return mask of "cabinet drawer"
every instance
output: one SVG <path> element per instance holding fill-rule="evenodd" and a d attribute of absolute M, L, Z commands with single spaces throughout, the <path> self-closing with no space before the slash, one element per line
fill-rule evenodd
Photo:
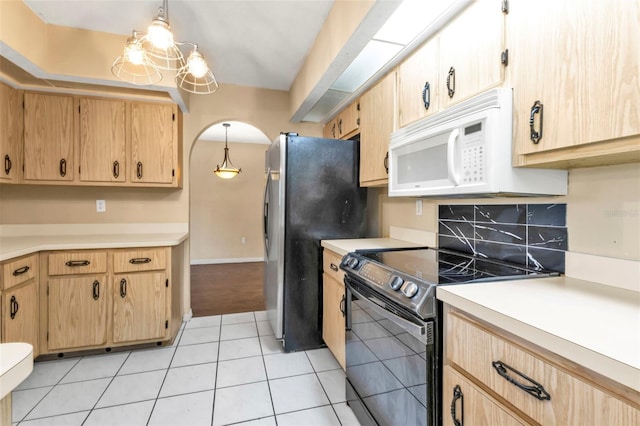
<path fill-rule="evenodd" d="M 50 276 L 57 275 L 71 275 L 93 273 L 107 273 L 107 257 L 106 252 L 61 252 L 59 253 L 52 253 L 48 255 L 48 273 Z"/>
<path fill-rule="evenodd" d="M 334 252 L 329 250 L 325 249 L 323 255 L 323 270 L 326 274 L 340 283 L 344 283 L 344 272 L 339 268 L 342 258 L 343 257 Z"/>
<path fill-rule="evenodd" d="M 450 313 L 447 317 L 447 359 L 460 367 L 501 397 L 538 423 L 548 425 L 558 424 L 573 425 L 629 424 L 637 424 L 640 419 L 639 410 L 596 387 L 580 379 L 530 351 L 506 339 L 459 315 Z M 540 399 L 507 380 L 498 371 L 501 365 L 493 365 L 500 361 L 504 367 L 502 374 L 506 374 L 512 379 L 523 385 L 539 389 L 543 398 L 547 393 L 550 399 Z"/>
<path fill-rule="evenodd" d="M 25 282 L 37 276 L 38 262 L 38 255 L 34 254 L 17 259 L 3 264 L 2 267 L 2 285 L 0 288 L 8 289 L 12 287 Z"/>
<path fill-rule="evenodd" d="M 167 261 L 167 248 L 155 248 L 153 249 L 149 249 L 131 250 L 114 252 L 113 257 L 113 267 L 114 273 L 158 270 L 162 270 L 166 269 Z"/>

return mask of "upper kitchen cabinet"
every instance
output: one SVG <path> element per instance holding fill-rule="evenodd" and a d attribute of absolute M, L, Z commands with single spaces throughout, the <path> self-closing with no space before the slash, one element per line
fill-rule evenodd
<path fill-rule="evenodd" d="M 638 107 L 640 96 L 640 2 L 627 0 L 597 1 L 593 2 L 540 0 L 535 2 L 510 2 L 507 30 L 511 58 L 508 72 L 514 91 L 514 164 L 526 166 L 568 168 L 640 161 L 640 111 Z"/>
<path fill-rule="evenodd" d="M 360 102 L 356 100 L 342 111 L 333 119 L 323 126 L 323 135 L 325 138 L 338 139 L 348 139 L 355 135 L 359 129 L 360 125 Z"/>
<path fill-rule="evenodd" d="M 440 87 L 438 76 L 438 50 L 439 42 L 438 38 L 433 38 L 424 44 L 397 68 L 398 127 L 403 127 L 419 119 L 427 116 L 437 111 Z"/>
<path fill-rule="evenodd" d="M 504 30 L 506 11 L 502 8 L 506 2 L 495 0 L 475 1 L 439 33 L 439 108 L 443 109 L 500 84 L 504 81 L 504 67 L 508 61 L 504 40 Z M 540 22 L 532 18 L 531 22 L 539 26 Z"/>
<path fill-rule="evenodd" d="M 172 104 L 134 102 L 131 106 L 131 129 L 130 182 L 134 183 L 155 184 L 174 186 L 178 186 L 177 169 L 179 162 L 181 146 L 179 139 L 180 116 L 176 105 Z"/>
<path fill-rule="evenodd" d="M 390 137 L 395 128 L 396 72 L 391 72 L 365 93 L 360 99 L 361 110 L 360 143 L 360 186 L 376 186 L 388 184 L 388 152 Z"/>
<path fill-rule="evenodd" d="M 78 112 L 80 117 L 79 140 L 79 180 L 83 182 L 124 182 L 126 178 L 126 103 L 121 100 L 117 100 L 93 98 L 80 98 Z"/>
<path fill-rule="evenodd" d="M 72 181 L 74 177 L 73 157 L 74 139 L 76 134 L 74 130 L 74 98 L 68 95 L 48 94 L 29 92 L 24 92 L 24 159 L 23 180 L 28 181 L 38 181 L 32 183 L 38 183 L 46 181 Z"/>
<path fill-rule="evenodd" d="M 18 180 L 21 162 L 19 156 L 21 152 L 22 145 L 23 123 L 23 110 L 22 106 L 23 96 L 23 92 L 0 82 L 0 161 L 2 161 L 2 168 L 0 171 L 0 182 L 14 182 Z"/>

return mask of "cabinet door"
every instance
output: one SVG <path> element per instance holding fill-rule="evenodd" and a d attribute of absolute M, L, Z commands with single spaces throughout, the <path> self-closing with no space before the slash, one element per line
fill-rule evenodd
<path fill-rule="evenodd" d="M 131 154 L 130 181 L 134 183 L 147 183 L 170 184 L 174 182 L 174 165 L 176 151 L 174 129 L 176 111 L 173 105 L 167 104 L 157 104 L 133 102 L 131 109 Z"/>
<path fill-rule="evenodd" d="M 46 181 L 73 181 L 73 156 L 74 139 L 76 134 L 74 124 L 74 101 L 71 96 L 53 95 L 25 92 L 24 97 L 24 167 L 23 176 L 25 180 Z"/>
<path fill-rule="evenodd" d="M 79 151 L 80 159 L 79 180 L 89 182 L 124 182 L 126 178 L 126 162 L 125 158 L 126 138 L 125 101 L 88 98 L 81 98 L 79 112 L 80 116 Z"/>
<path fill-rule="evenodd" d="M 398 103 L 398 127 L 400 128 L 419 119 L 438 111 L 438 99 L 442 91 L 439 85 L 438 72 L 438 50 L 439 42 L 438 38 L 433 38 L 423 45 L 398 67 L 397 91 Z"/>
<path fill-rule="evenodd" d="M 359 115 L 360 106 L 359 101 L 356 101 L 343 110 L 337 118 L 336 125 L 338 137 L 341 138 L 346 137 L 350 135 L 358 129 L 360 124 Z"/>
<path fill-rule="evenodd" d="M 167 334 L 166 322 L 168 318 L 167 309 L 167 299 L 166 274 L 162 271 L 152 273 L 122 274 L 115 275 L 115 282 L 113 296 L 113 342 L 117 343 L 138 341 L 154 339 L 163 339 Z"/>
<path fill-rule="evenodd" d="M 18 172 L 20 169 L 20 161 L 19 157 L 22 144 L 23 109 L 22 106 L 22 91 L 13 88 L 1 82 L 0 83 L 0 160 L 2 167 L 0 170 L 0 180 L 5 181 L 16 181 L 18 178 Z"/>
<path fill-rule="evenodd" d="M 35 358 L 38 354 L 38 324 L 39 318 L 37 288 L 37 280 L 33 279 L 29 283 L 4 292 L 2 296 L 2 304 L 3 342 L 23 342 L 30 343 L 33 347 L 33 353 Z"/>
<path fill-rule="evenodd" d="M 388 148 L 391 134 L 394 130 L 395 100 L 395 73 L 392 72 L 386 76 L 377 84 L 363 95 L 360 100 L 361 109 L 360 144 L 360 186 L 370 186 L 387 184 L 388 176 Z"/>
<path fill-rule="evenodd" d="M 336 281 L 325 272 L 323 275 L 323 314 L 322 335 L 323 339 L 344 370 L 346 365 L 345 344 L 345 319 L 343 314 L 345 293 L 344 285 Z"/>
<path fill-rule="evenodd" d="M 48 351 L 56 350 L 103 345 L 107 342 L 107 313 L 109 293 L 105 275 L 95 276 L 75 277 L 50 279 L 48 283 Z"/>
<path fill-rule="evenodd" d="M 336 122 L 337 118 L 335 118 L 330 121 L 324 125 L 323 130 L 323 137 L 326 138 L 334 139 L 338 138 L 338 135 L 336 126 Z"/>
<path fill-rule="evenodd" d="M 462 424 L 466 426 L 481 425 L 499 425 L 504 426 L 525 424 L 499 406 L 494 402 L 480 390 L 460 375 L 450 366 L 445 366 L 443 376 L 443 405 L 442 409 L 443 417 L 443 426 L 454 426 L 454 418 Z"/>
<path fill-rule="evenodd" d="M 483 0 L 474 2 L 442 30 L 440 37 L 440 48 L 439 72 L 440 90 L 439 105 L 441 109 L 468 98 L 502 82 L 504 78 L 504 67 L 501 61 L 501 57 L 504 47 L 504 24 L 505 16 L 502 10 L 502 0 Z"/>
<path fill-rule="evenodd" d="M 637 139 L 585 147 L 589 143 L 640 135 L 640 112 L 637 105 L 640 95 L 640 5 L 639 1 L 619 0 L 585 2 L 578 0 L 564 1 L 542 0 L 534 2 L 512 2 L 507 22 L 510 56 L 509 72 L 512 77 L 514 92 L 514 133 L 516 154 L 529 154 L 569 147 L 569 154 L 548 155 L 535 163 L 600 155 L 606 153 L 618 156 L 619 162 L 638 161 L 640 146 Z M 529 123 L 532 107 L 537 100 L 542 104 L 542 112 L 534 115 L 534 131 L 542 130 L 539 141 L 534 144 Z M 635 157 L 623 153 L 635 150 Z M 578 149 L 585 149 L 584 155 Z"/>

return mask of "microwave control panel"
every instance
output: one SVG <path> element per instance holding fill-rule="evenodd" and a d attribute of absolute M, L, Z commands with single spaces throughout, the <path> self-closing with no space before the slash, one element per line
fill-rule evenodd
<path fill-rule="evenodd" d="M 471 184 L 485 181 L 485 165 L 484 126 L 483 121 L 467 126 L 462 129 L 460 140 L 461 156 L 461 175 L 460 177 L 461 183 Z"/>

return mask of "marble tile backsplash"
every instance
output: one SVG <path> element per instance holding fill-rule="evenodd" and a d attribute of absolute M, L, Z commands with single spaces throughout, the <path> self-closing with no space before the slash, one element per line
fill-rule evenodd
<path fill-rule="evenodd" d="M 565 266 L 565 253 L 567 249 L 566 204 L 510 204 L 508 205 L 439 205 L 439 218 L 438 241 L 440 247 L 508 261 L 536 268 L 542 268 L 564 273 Z"/>

